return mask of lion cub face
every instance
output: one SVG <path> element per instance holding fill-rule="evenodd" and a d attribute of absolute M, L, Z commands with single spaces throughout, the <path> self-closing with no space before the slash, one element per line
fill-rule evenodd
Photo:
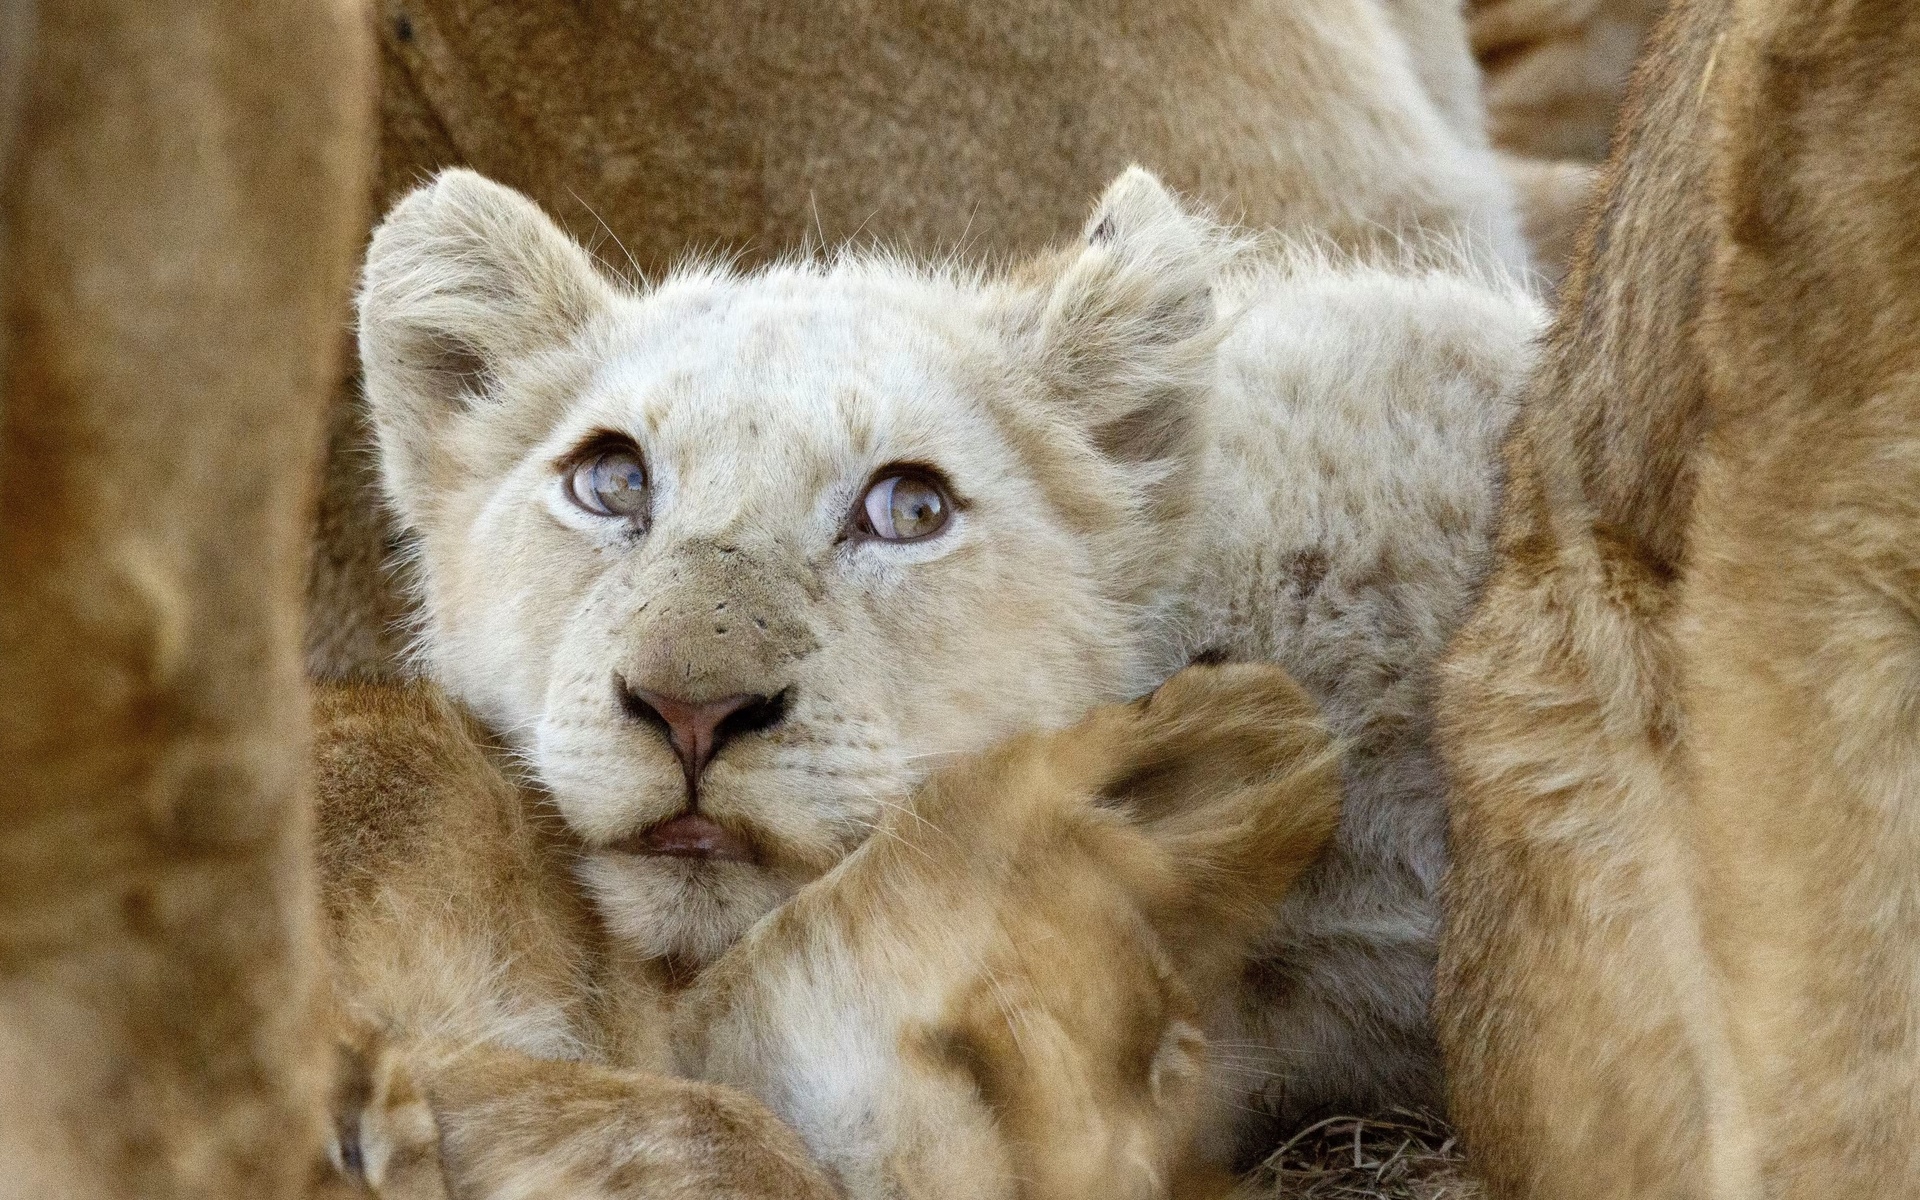
<path fill-rule="evenodd" d="M 1222 239 L 1140 171 L 1121 178 L 1101 205 L 1086 245 L 1013 280 L 924 271 L 881 258 L 776 268 L 750 276 L 692 270 L 641 293 L 618 287 L 525 198 L 466 172 L 449 172 L 401 202 L 374 236 L 360 305 L 361 347 L 389 497 L 418 544 L 427 659 L 435 676 L 518 744 L 589 851 L 582 874 L 613 926 L 648 952 L 705 962 L 771 907 L 857 846 L 933 755 L 979 747 L 1013 726 L 1057 724 L 1146 679 L 1153 608 L 1175 574 L 1216 329 L 1206 283 L 1227 253 Z"/>

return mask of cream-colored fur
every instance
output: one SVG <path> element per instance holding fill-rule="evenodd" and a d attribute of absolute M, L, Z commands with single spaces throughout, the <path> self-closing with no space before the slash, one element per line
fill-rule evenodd
<path fill-rule="evenodd" d="M 865 254 L 741 275 L 692 269 L 639 292 L 610 281 L 522 196 L 455 171 L 403 201 L 375 235 L 361 300 L 361 346 L 390 501 L 416 542 L 426 668 L 523 756 L 585 852 L 577 876 L 629 952 L 683 971 L 711 962 L 763 914 L 846 857 L 936 761 L 1026 727 L 1063 725 L 1094 703 L 1140 692 L 1197 653 L 1276 659 L 1302 678 L 1346 741 L 1347 812 L 1333 851 L 1307 877 L 1247 979 L 1238 1036 L 1267 1048 L 1235 1100 L 1283 1121 L 1324 1106 L 1430 1099 L 1438 1082 L 1426 1024 L 1443 822 L 1422 700 L 1428 659 L 1450 628 L 1486 539 L 1493 453 L 1538 314 L 1518 287 L 1469 274 L 1254 252 L 1181 207 L 1149 174 L 1131 170 L 1109 189 L 1079 246 L 994 276 Z M 726 742 L 699 779 L 698 811 L 752 845 L 752 861 L 706 861 L 641 853 L 646 833 L 688 810 L 689 790 L 668 739 L 621 698 L 639 688 L 690 697 L 779 696 L 778 719 Z M 847 519 L 869 478 L 901 461 L 937 469 L 951 485 L 952 523 L 927 541 L 891 544 L 853 535 Z M 565 465 L 581 444 L 613 433 L 645 454 L 652 492 L 647 526 L 591 516 L 565 498 Z"/>

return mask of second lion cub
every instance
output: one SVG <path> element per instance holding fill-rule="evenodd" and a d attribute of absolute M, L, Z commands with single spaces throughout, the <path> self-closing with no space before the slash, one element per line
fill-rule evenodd
<path fill-rule="evenodd" d="M 1105 707 L 1063 732 L 1028 735 L 936 775 L 844 864 L 761 923 L 703 976 L 680 1010 L 682 1060 L 692 1073 L 745 1088 L 769 1102 L 858 1196 L 921 1196 L 935 1179 L 942 1194 L 1038 1200 L 1204 1194 L 1227 1178 L 1206 1152 L 1220 1063 L 1208 1052 L 1220 1005 L 1279 902 L 1332 835 L 1339 809 L 1337 759 L 1308 699 L 1280 670 L 1264 666 L 1192 667 L 1138 703 Z"/>

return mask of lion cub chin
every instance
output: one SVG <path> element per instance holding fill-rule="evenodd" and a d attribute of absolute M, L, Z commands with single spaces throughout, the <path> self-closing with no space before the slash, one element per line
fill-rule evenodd
<path fill-rule="evenodd" d="M 502 1196 L 556 1189 L 583 1196 L 1136 1197 L 1210 1195 L 1229 1181 L 1201 1134 L 1218 1130 L 1235 1091 L 1219 1086 L 1207 1032 L 1278 902 L 1329 841 L 1340 810 L 1337 761 L 1311 700 L 1278 667 L 1190 667 L 1144 700 L 1101 708 L 1067 731 L 1026 735 L 938 773 L 892 809 L 865 846 L 768 917 L 681 991 L 636 971 L 563 888 L 566 849 L 529 816 L 540 797 L 510 787 L 472 725 L 428 688 L 335 689 L 321 704 L 321 857 L 343 1030 L 343 1063 L 361 1069 L 338 1093 L 336 1165 L 384 1197 Z M 460 905 L 448 898 L 511 888 L 514 904 Z"/>

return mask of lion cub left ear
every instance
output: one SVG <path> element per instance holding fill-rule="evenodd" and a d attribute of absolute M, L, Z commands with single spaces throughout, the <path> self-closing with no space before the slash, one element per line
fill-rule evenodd
<path fill-rule="evenodd" d="M 437 458 L 448 453 L 446 432 L 464 414 L 500 410 L 513 402 L 496 384 L 515 364 L 563 351 L 593 320 L 611 307 L 617 294 L 586 253 L 527 197 L 468 170 L 451 169 L 401 199 L 376 229 L 369 247 L 358 302 L 359 349 L 389 497 L 410 524 L 418 495 Z"/>
<path fill-rule="evenodd" d="M 1213 381 L 1215 352 L 1222 327 L 1215 314 L 1213 281 L 1239 249 L 1235 240 L 1211 220 L 1190 211 L 1149 171 L 1134 165 L 1110 184 L 1084 229 L 1082 244 L 1049 288 L 1040 321 L 1041 374 L 1050 387 L 1059 413 L 1088 434 L 1097 450 L 1122 463 L 1149 463 L 1184 456 L 1196 441 L 1196 410 Z"/>

